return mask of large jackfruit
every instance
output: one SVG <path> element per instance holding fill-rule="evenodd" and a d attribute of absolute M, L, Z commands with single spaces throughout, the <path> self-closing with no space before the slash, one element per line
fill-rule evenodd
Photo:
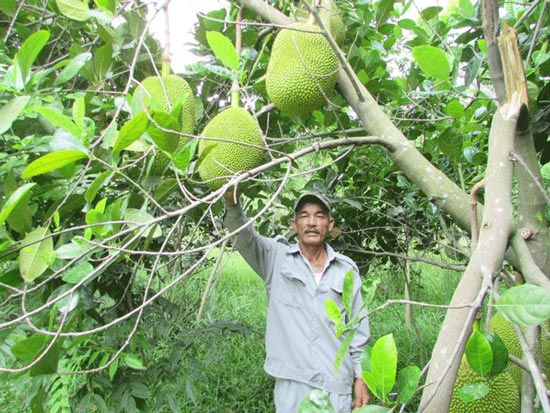
<path fill-rule="evenodd" d="M 150 111 L 159 110 L 163 112 L 170 113 L 178 104 L 182 104 L 181 116 L 179 120 L 181 127 L 178 132 L 185 134 L 193 134 L 195 126 L 196 116 L 194 97 L 192 90 L 186 81 L 178 75 L 169 75 L 163 77 L 151 76 L 144 79 L 136 89 L 133 99 L 138 101 L 143 109 Z M 155 157 L 151 170 L 152 175 L 161 175 L 168 164 L 170 160 L 160 151 Z M 183 146 L 190 138 L 180 135 L 177 147 Z M 148 132 L 153 133 L 164 133 L 161 129 L 155 128 L 153 125 Z M 171 129 L 163 125 L 159 125 L 165 129 Z"/>
<path fill-rule="evenodd" d="M 268 95 L 277 108 L 291 115 L 300 115 L 309 113 L 319 107 L 323 106 L 332 95 L 335 87 L 339 65 L 338 59 L 325 37 L 321 34 L 318 26 L 302 23 L 295 23 L 282 30 L 275 39 L 266 73 L 266 87 Z"/>
<path fill-rule="evenodd" d="M 513 326 L 509 321 L 505 319 L 501 312 L 496 312 L 491 318 L 489 322 L 489 330 L 498 334 L 507 348 L 509 353 L 517 358 L 522 359 L 523 353 L 520 343 Z M 550 349 L 549 324 L 547 323 L 542 326 L 541 341 L 543 370 L 547 376 L 550 374 Z M 514 363 L 509 363 L 509 369 L 518 387 L 521 388 L 522 380 L 522 369 Z"/>
<path fill-rule="evenodd" d="M 247 171 L 261 165 L 264 159 L 265 150 L 262 132 L 255 118 L 243 108 L 228 108 L 218 114 L 208 122 L 201 135 L 198 147 L 198 171 L 202 180 L 213 189 L 217 189 L 226 183 L 229 177 L 238 172 Z"/>
<path fill-rule="evenodd" d="M 491 378 L 479 376 L 469 365 L 465 357 L 463 356 L 453 391 L 449 411 L 449 413 L 520 413 L 520 398 L 519 391 L 510 373 L 505 371 Z M 461 400 L 459 396 L 460 389 L 465 386 L 479 383 L 487 383 L 489 387 L 489 391 L 487 395 L 479 399 L 466 403 Z"/>

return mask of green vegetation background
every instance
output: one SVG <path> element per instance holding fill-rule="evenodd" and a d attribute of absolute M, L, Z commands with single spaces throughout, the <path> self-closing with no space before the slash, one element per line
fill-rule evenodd
<path fill-rule="evenodd" d="M 210 267 L 170 291 L 164 300 L 150 309 L 148 315 L 149 326 L 155 326 L 142 343 L 143 356 L 149 363 L 146 371 L 128 371 L 128 377 L 117 377 L 110 394 L 104 399 L 112 402 L 107 407 L 109 412 L 125 412 L 135 403 L 135 411 L 163 413 L 176 411 L 188 413 L 231 412 L 265 413 L 272 412 L 272 380 L 263 373 L 266 296 L 263 282 L 235 252 L 224 257 L 202 321 L 195 320 L 210 272 Z M 422 365 L 429 355 L 444 316 L 444 310 L 430 307 L 413 307 L 414 326 L 407 327 L 405 321 L 405 308 L 403 304 L 394 304 L 371 314 L 372 343 L 379 337 L 393 332 L 398 347 L 400 367 L 413 364 Z M 455 272 L 436 268 L 423 264 L 412 264 L 412 300 L 435 304 L 447 304 L 460 276 Z M 372 308 L 385 304 L 386 300 L 404 298 L 404 275 L 401 268 L 372 266 L 367 277 L 382 278 Z M 28 376 L 4 375 L 0 375 L 0 411 L 8 413 L 28 412 L 28 401 L 21 391 Z M 80 412 L 79 403 L 84 397 L 82 389 L 69 397 L 72 407 L 64 411 Z M 98 376 L 96 389 L 106 392 L 107 383 Z M 122 393 L 127 386 L 133 386 L 129 392 Z M 104 411 L 100 406 L 96 406 L 98 412 Z"/>

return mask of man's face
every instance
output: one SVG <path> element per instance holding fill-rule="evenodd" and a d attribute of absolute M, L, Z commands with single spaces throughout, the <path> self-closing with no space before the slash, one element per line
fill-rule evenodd
<path fill-rule="evenodd" d="M 292 221 L 292 225 L 298 236 L 301 245 L 318 246 L 322 244 L 327 235 L 334 225 L 334 219 L 325 211 L 321 205 L 314 203 L 306 202 L 296 214 L 296 216 Z"/>

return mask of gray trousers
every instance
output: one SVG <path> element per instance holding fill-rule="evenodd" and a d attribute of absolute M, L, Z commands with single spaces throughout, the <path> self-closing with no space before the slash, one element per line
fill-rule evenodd
<path fill-rule="evenodd" d="M 298 409 L 301 403 L 311 390 L 316 389 L 305 383 L 290 380 L 277 378 L 275 383 L 274 398 L 276 410 L 276 413 L 298 413 Z M 329 396 L 334 407 L 336 413 L 350 413 L 352 404 L 352 394 L 345 394 L 329 393 Z"/>

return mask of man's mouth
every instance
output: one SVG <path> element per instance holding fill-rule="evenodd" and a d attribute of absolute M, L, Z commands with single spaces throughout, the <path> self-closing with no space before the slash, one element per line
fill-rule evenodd
<path fill-rule="evenodd" d="M 307 231 L 304 233 L 309 234 L 319 235 L 319 232 L 317 231 L 309 230 L 311 231 Z"/>

